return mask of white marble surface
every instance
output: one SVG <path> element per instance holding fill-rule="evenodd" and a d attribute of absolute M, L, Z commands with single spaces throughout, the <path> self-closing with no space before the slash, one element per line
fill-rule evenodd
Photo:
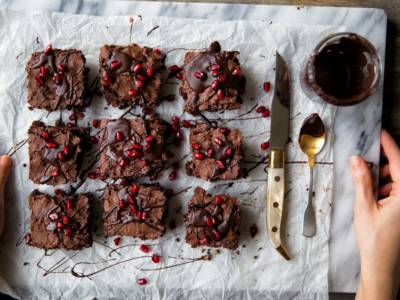
<path fill-rule="evenodd" d="M 282 6 L 247 5 L 175 3 L 120 1 L 102 1 L 50 0 L 46 1 L 32 0 L 0 0 L 0 6 L 14 9 L 47 10 L 80 14 L 106 15 L 137 14 L 149 16 L 158 16 L 229 19 L 248 19 L 311 24 L 344 25 L 348 31 L 356 32 L 368 38 L 379 51 L 380 57 L 384 58 L 385 48 L 387 16 L 383 10 L 360 8 L 334 8 Z M 351 178 L 347 166 L 348 157 L 357 154 L 362 154 L 368 160 L 374 163 L 376 172 L 379 158 L 379 134 L 381 122 L 383 78 L 381 78 L 377 92 L 365 102 L 355 106 L 339 109 L 335 123 L 335 174 L 333 208 L 330 248 L 330 290 L 337 292 L 354 292 L 358 283 L 359 263 L 352 226 L 353 216 L 352 210 L 353 202 L 353 190 Z M 384 67 L 384 61 L 382 61 L 382 71 Z"/>

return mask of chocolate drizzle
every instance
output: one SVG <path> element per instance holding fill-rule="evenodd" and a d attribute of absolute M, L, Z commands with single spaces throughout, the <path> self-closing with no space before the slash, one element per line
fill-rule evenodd
<path fill-rule="evenodd" d="M 321 119 L 317 113 L 313 113 L 305 119 L 302 126 L 300 130 L 299 139 L 304 135 L 308 135 L 314 137 L 320 137 L 324 135 L 325 133 L 325 128 L 323 123 Z"/>

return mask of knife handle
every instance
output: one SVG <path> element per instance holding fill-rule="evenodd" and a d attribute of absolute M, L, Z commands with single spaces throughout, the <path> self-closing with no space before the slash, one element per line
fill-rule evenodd
<path fill-rule="evenodd" d="M 284 160 L 284 150 L 271 150 L 269 158 L 267 196 L 266 202 L 267 214 L 267 228 L 272 244 L 285 259 L 289 260 L 289 257 L 285 248 L 283 247 L 281 239 L 281 228 L 283 215 L 284 203 L 285 183 Z"/>

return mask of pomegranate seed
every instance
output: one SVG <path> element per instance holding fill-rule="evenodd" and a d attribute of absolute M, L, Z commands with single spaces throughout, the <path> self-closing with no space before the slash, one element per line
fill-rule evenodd
<path fill-rule="evenodd" d="M 119 246 L 121 241 L 121 237 L 118 237 L 114 239 L 114 242 L 115 246 Z"/>
<path fill-rule="evenodd" d="M 213 230 L 213 234 L 216 240 L 220 240 L 221 239 L 221 235 L 219 231 L 215 229 Z"/>
<path fill-rule="evenodd" d="M 44 83 L 43 77 L 39 76 L 36 76 L 35 79 L 39 84 L 39 85 L 43 85 Z"/>
<path fill-rule="evenodd" d="M 128 150 L 127 149 L 126 154 L 128 157 L 136 159 L 136 158 L 140 158 L 142 157 L 142 153 L 136 150 Z"/>
<path fill-rule="evenodd" d="M 135 205 L 136 204 L 132 204 L 131 203 L 130 208 L 132 214 L 136 214 L 137 215 L 139 213 L 139 216 L 136 217 L 139 219 L 141 218 L 140 213 L 139 211 L 138 213 Z"/>
<path fill-rule="evenodd" d="M 59 151 L 57 154 L 57 159 L 60 161 L 65 161 L 65 153 L 63 151 Z"/>
<path fill-rule="evenodd" d="M 132 184 L 129 189 L 129 192 L 134 194 L 138 193 L 139 189 L 139 186 L 136 184 Z"/>
<path fill-rule="evenodd" d="M 132 146 L 133 149 L 140 151 L 144 150 L 143 149 L 142 145 L 138 143 L 134 143 Z"/>
<path fill-rule="evenodd" d="M 90 136 L 90 142 L 93 144 L 97 144 L 99 140 L 98 139 L 96 136 Z"/>
<path fill-rule="evenodd" d="M 48 73 L 48 71 L 46 67 L 45 66 L 41 66 L 39 70 L 39 73 L 41 77 L 45 77 Z"/>
<path fill-rule="evenodd" d="M 100 120 L 96 119 L 95 118 L 92 122 L 92 126 L 95 128 L 98 128 L 100 125 Z"/>
<path fill-rule="evenodd" d="M 72 235 L 72 231 L 71 228 L 66 228 L 65 231 L 65 235 L 69 237 L 73 236 Z"/>
<path fill-rule="evenodd" d="M 52 45 L 50 44 L 45 48 L 44 53 L 47 55 L 51 54 L 53 51 Z"/>
<path fill-rule="evenodd" d="M 122 141 L 124 138 L 123 134 L 121 133 L 123 132 L 118 131 L 115 133 L 115 137 L 114 137 L 116 141 Z"/>
<path fill-rule="evenodd" d="M 119 203 L 119 208 L 122 209 L 125 207 L 125 201 L 124 200 L 120 200 Z"/>
<path fill-rule="evenodd" d="M 213 220 L 213 218 L 211 217 L 207 217 L 206 220 L 207 226 L 211 227 L 214 223 Z"/>
<path fill-rule="evenodd" d="M 48 131 L 44 131 L 41 133 L 41 137 L 46 140 L 48 140 L 50 137 L 50 135 Z"/>
<path fill-rule="evenodd" d="M 214 77 L 218 77 L 220 73 L 218 72 L 220 71 L 212 71 L 212 76 Z"/>
<path fill-rule="evenodd" d="M 49 216 L 50 220 L 55 221 L 58 219 L 58 214 L 56 213 L 51 213 Z"/>
<path fill-rule="evenodd" d="M 225 169 L 225 164 L 220 160 L 216 160 L 216 162 L 215 162 L 218 169 Z"/>
<path fill-rule="evenodd" d="M 180 120 L 179 117 L 175 116 L 172 117 L 172 122 L 175 124 L 179 124 Z"/>
<path fill-rule="evenodd" d="M 199 241 L 201 245 L 207 245 L 208 243 L 208 239 L 205 237 L 204 237 L 199 240 Z"/>
<path fill-rule="evenodd" d="M 169 177 L 168 175 L 169 180 L 173 181 L 174 180 L 177 178 L 177 172 L 176 171 L 172 171 L 169 175 Z"/>
<path fill-rule="evenodd" d="M 263 117 L 266 118 L 270 116 L 270 110 L 266 109 L 262 114 Z"/>
<path fill-rule="evenodd" d="M 143 211 L 141 215 L 141 219 L 144 220 L 146 220 L 148 216 L 147 212 L 145 211 Z"/>
<path fill-rule="evenodd" d="M 160 49 L 158 48 L 157 48 L 153 50 L 156 54 L 161 55 L 162 53 Z"/>
<path fill-rule="evenodd" d="M 53 76 L 53 80 L 56 84 L 60 84 L 62 80 L 62 78 L 60 74 L 56 74 Z"/>
<path fill-rule="evenodd" d="M 146 285 L 148 282 L 146 278 L 140 278 L 137 280 L 137 284 L 140 285 Z"/>
<path fill-rule="evenodd" d="M 262 113 L 266 111 L 267 110 L 265 106 L 259 106 L 256 110 L 257 113 Z"/>
<path fill-rule="evenodd" d="M 139 81 L 144 82 L 145 82 L 147 78 L 145 77 L 147 76 L 143 75 L 140 74 L 136 76 Z"/>
<path fill-rule="evenodd" d="M 139 63 L 137 64 L 133 67 L 133 72 L 136 73 L 140 73 L 138 72 L 142 71 L 143 67 L 142 64 Z"/>
<path fill-rule="evenodd" d="M 61 189 L 55 189 L 54 192 L 56 196 L 60 196 L 64 195 L 64 191 Z"/>
<path fill-rule="evenodd" d="M 147 153 L 152 152 L 152 145 L 150 144 L 146 144 L 145 147 L 145 152 L 149 152 Z"/>
<path fill-rule="evenodd" d="M 263 142 L 260 146 L 262 150 L 267 150 L 269 148 L 270 144 L 269 142 Z"/>
<path fill-rule="evenodd" d="M 215 197 L 215 201 L 217 205 L 222 205 L 223 203 L 223 197 L 220 195 L 216 195 Z"/>
<path fill-rule="evenodd" d="M 264 82 L 263 87 L 264 92 L 268 93 L 270 90 L 271 85 L 270 82 Z"/>
<path fill-rule="evenodd" d="M 113 84 L 112 80 L 110 76 L 106 74 L 106 75 L 103 76 L 103 80 L 106 86 L 111 86 Z"/>
<path fill-rule="evenodd" d="M 155 263 L 159 263 L 161 259 L 162 258 L 158 255 L 154 254 L 152 256 L 152 261 Z"/>
<path fill-rule="evenodd" d="M 200 160 L 203 160 L 205 158 L 203 153 L 196 153 L 194 154 L 195 158 L 196 158 Z"/>
<path fill-rule="evenodd" d="M 116 69 L 120 68 L 122 64 L 121 61 L 117 60 L 113 60 L 115 61 L 112 61 L 110 67 L 111 65 L 111 68 L 115 70 Z"/>
<path fill-rule="evenodd" d="M 227 157 L 231 157 L 232 155 L 232 148 L 228 147 L 227 149 L 226 147 L 225 153 L 226 158 Z"/>
<path fill-rule="evenodd" d="M 194 73 L 194 75 L 197 79 L 201 80 L 205 80 L 207 77 L 206 73 L 198 71 Z"/>
<path fill-rule="evenodd" d="M 183 75 L 180 71 L 179 73 L 175 73 L 177 74 L 175 75 L 177 79 L 182 80 L 183 79 Z"/>
<path fill-rule="evenodd" d="M 222 133 L 224 135 L 228 135 L 230 133 L 230 129 L 225 127 L 223 127 L 219 129 L 220 133 Z"/>
<path fill-rule="evenodd" d="M 63 147 L 63 151 L 65 155 L 69 155 L 70 153 L 70 148 L 68 146 L 64 145 Z"/>
<path fill-rule="evenodd" d="M 29 245 L 31 242 L 31 235 L 32 234 L 29 233 L 25 234 L 24 238 L 25 242 L 25 243 Z"/>
<path fill-rule="evenodd" d="M 223 146 L 225 143 L 223 140 L 217 137 L 214 138 L 214 143 L 218 145 L 219 146 Z"/>
<path fill-rule="evenodd" d="M 190 128 L 191 126 L 191 125 L 190 121 L 187 120 L 183 120 L 182 122 L 182 126 L 185 128 Z"/>
<path fill-rule="evenodd" d="M 64 226 L 62 222 L 58 221 L 56 224 L 56 227 L 60 229 L 62 229 Z"/>
<path fill-rule="evenodd" d="M 72 199 L 68 199 L 66 202 L 66 208 L 67 210 L 71 210 L 73 207 L 73 203 Z"/>
<path fill-rule="evenodd" d="M 193 143 L 192 146 L 192 148 L 196 150 L 200 150 L 201 148 L 201 146 L 197 143 Z"/>
<path fill-rule="evenodd" d="M 69 223 L 70 220 L 68 216 L 63 216 L 62 221 L 64 225 L 70 224 Z"/>
<path fill-rule="evenodd" d="M 77 118 L 76 112 L 75 114 L 74 112 L 70 114 L 69 119 L 71 121 L 75 121 Z"/>
<path fill-rule="evenodd" d="M 180 72 L 181 70 L 181 68 L 180 67 L 176 65 L 173 65 L 169 67 L 169 70 L 170 72 L 175 74 L 176 73 Z"/>
<path fill-rule="evenodd" d="M 139 247 L 140 251 L 141 251 L 145 253 L 148 253 L 150 250 L 149 246 L 148 246 L 144 244 L 140 245 L 140 249 Z"/>
<path fill-rule="evenodd" d="M 145 140 L 147 143 L 151 143 L 154 139 L 155 138 L 151 135 L 149 135 L 145 137 Z"/>
<path fill-rule="evenodd" d="M 64 64 L 60 63 L 56 66 L 58 72 L 60 73 L 64 73 L 66 69 L 66 66 Z"/>
<path fill-rule="evenodd" d="M 119 162 L 119 166 L 122 168 L 125 168 L 128 164 L 126 160 L 125 159 L 121 159 Z"/>
<path fill-rule="evenodd" d="M 128 184 L 127 181 L 127 179 L 125 178 L 121 178 L 120 181 L 120 185 L 125 186 Z"/>
<path fill-rule="evenodd" d="M 88 174 L 88 177 L 93 180 L 97 179 L 97 174 L 94 172 L 92 172 Z"/>
<path fill-rule="evenodd" d="M 179 132 L 175 132 L 177 133 L 175 134 L 178 141 L 183 141 L 184 139 L 184 137 L 182 131 L 177 131 Z"/>
<path fill-rule="evenodd" d="M 145 84 L 141 81 L 140 80 L 136 80 L 135 83 L 135 84 L 138 88 L 142 88 L 144 85 Z"/>
<path fill-rule="evenodd" d="M 150 68 L 147 68 L 146 73 L 148 77 L 153 77 L 154 73 L 154 69 L 152 67 L 148 67 Z"/>
<path fill-rule="evenodd" d="M 211 85 L 212 89 L 214 90 L 218 90 L 219 86 L 219 81 L 218 80 L 214 80 Z"/>
<path fill-rule="evenodd" d="M 224 90 L 220 89 L 217 91 L 217 95 L 218 99 L 224 99 L 225 98 L 225 94 Z"/>
<path fill-rule="evenodd" d="M 138 90 L 133 88 L 128 91 L 128 92 L 131 97 L 134 97 L 138 95 Z"/>
<path fill-rule="evenodd" d="M 221 74 L 219 78 L 219 82 L 221 83 L 225 83 L 226 79 L 226 75 L 225 74 Z"/>
<path fill-rule="evenodd" d="M 233 75 L 237 77 L 240 77 L 241 75 L 241 69 L 238 67 L 237 67 L 233 70 L 232 75 Z"/>
<path fill-rule="evenodd" d="M 214 154 L 214 150 L 211 148 L 210 147 L 207 151 L 207 156 L 208 158 L 212 158 Z"/>
<path fill-rule="evenodd" d="M 218 64 L 214 64 L 211 66 L 211 70 L 214 71 L 216 71 L 220 70 L 220 65 Z"/>
<path fill-rule="evenodd" d="M 58 146 L 55 142 L 49 141 L 46 142 L 46 147 L 50 149 L 54 149 L 58 147 Z"/>

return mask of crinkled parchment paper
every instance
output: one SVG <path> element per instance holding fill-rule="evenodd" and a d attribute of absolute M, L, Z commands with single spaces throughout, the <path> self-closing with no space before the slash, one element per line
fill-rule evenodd
<path fill-rule="evenodd" d="M 13 145 L 27 137 L 27 130 L 33 120 L 40 119 L 52 125 L 60 114 L 36 110 L 31 111 L 27 109 L 24 67 L 32 52 L 43 49 L 50 41 L 54 47 L 82 49 L 87 59 L 91 80 L 98 74 L 98 48 L 104 44 L 127 44 L 131 42 L 160 48 L 168 54 L 166 65 L 182 64 L 185 49 L 205 49 L 213 40 L 218 40 L 224 49 L 238 50 L 243 73 L 248 80 L 245 102 L 242 109 L 230 112 L 207 114 L 211 118 L 221 118 L 226 126 L 240 128 L 245 136 L 246 167 L 251 168 L 267 154 L 258 146 L 269 139 L 270 118 L 261 118 L 255 111 L 245 114 L 256 105 L 270 106 L 274 88 L 275 51 L 279 50 L 288 64 L 292 77 L 291 141 L 288 145 L 287 225 L 284 235 L 292 260 L 284 261 L 270 245 L 265 232 L 264 198 L 266 190 L 266 175 L 263 164 L 252 170 L 247 178 L 236 181 L 231 185 L 226 182 L 211 183 L 186 176 L 182 162 L 177 181 L 168 181 L 168 170 L 159 181 L 162 186 L 178 191 L 199 185 L 213 193 L 229 193 L 241 201 L 242 223 L 240 231 L 240 245 L 237 251 L 212 251 L 212 261 L 196 261 L 158 271 L 144 271 L 139 269 L 172 266 L 200 257 L 206 253 L 185 244 L 182 217 L 192 193 L 192 188 L 169 200 L 169 220 L 174 219 L 178 225 L 175 230 L 168 229 L 166 235 L 159 240 L 148 242 L 153 252 L 162 255 L 162 262 L 157 265 L 147 258 L 122 262 L 141 254 L 137 246 L 128 246 L 110 254 L 110 248 L 115 247 L 112 238 L 105 239 L 100 225 L 94 235 L 95 241 L 92 247 L 78 252 L 58 250 L 46 253 L 18 242 L 29 229 L 30 212 L 26 199 L 35 186 L 28 178 L 28 153 L 26 145 L 17 151 L 14 157 L 15 164 L 7 189 L 7 210 L 6 233 L 0 244 L 1 277 L 0 290 L 22 298 L 95 298 L 212 299 L 259 299 L 264 296 L 270 299 L 328 299 L 328 245 L 333 172 L 332 155 L 334 108 L 319 102 L 310 101 L 302 92 L 299 81 L 299 73 L 305 58 L 316 43 L 328 34 L 343 29 L 334 27 L 294 25 L 244 21 L 219 21 L 167 18 L 143 18 L 134 16 L 104 17 L 59 14 L 46 12 L 24 12 L 0 11 L 0 56 L 2 60 L 0 75 L 0 152 L 4 153 Z M 319 112 L 328 130 L 328 142 L 317 160 L 329 164 L 318 164 L 316 169 L 314 206 L 317 216 L 318 235 L 311 239 L 304 238 L 301 233 L 308 186 L 308 168 L 297 142 L 299 129 L 305 117 L 314 112 Z M 103 98 L 95 97 L 80 123 L 84 127 L 92 118 L 119 117 L 123 112 L 107 106 Z M 183 100 L 178 96 L 174 102 L 164 102 L 157 110 L 163 119 L 170 120 L 173 114 L 186 119 L 194 118 L 189 115 L 182 115 Z M 77 272 L 89 273 L 111 265 L 111 267 L 88 278 L 77 278 L 70 274 L 74 264 Z M 178 83 L 177 79 L 167 79 L 164 85 L 164 94 L 177 93 Z M 95 191 L 103 186 L 97 181 L 87 180 L 78 191 Z M 190 152 L 186 141 L 181 147 L 172 149 L 178 159 Z M 95 204 L 95 215 L 98 221 L 101 214 L 101 197 Z M 258 228 L 258 233 L 254 238 L 250 237 L 249 228 L 254 222 Z M 263 81 L 273 82 L 270 93 L 263 92 Z M 135 279 L 145 277 L 150 281 L 146 286 L 138 286 Z M 123 237 L 121 246 L 135 244 L 134 239 Z M 51 187 L 39 186 L 39 190 L 52 192 Z M 63 117 L 66 121 L 69 113 L 64 111 Z M 95 264 L 78 264 L 86 261 Z M 237 117 L 234 121 L 223 121 Z"/>

